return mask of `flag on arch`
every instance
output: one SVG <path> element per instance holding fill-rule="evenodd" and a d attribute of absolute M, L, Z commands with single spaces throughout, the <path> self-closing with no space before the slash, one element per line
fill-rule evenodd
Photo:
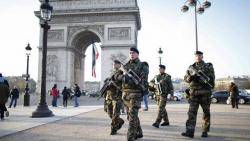
<path fill-rule="evenodd" d="M 99 57 L 99 53 L 95 44 L 93 42 L 92 47 L 92 77 L 96 78 L 96 61 Z"/>

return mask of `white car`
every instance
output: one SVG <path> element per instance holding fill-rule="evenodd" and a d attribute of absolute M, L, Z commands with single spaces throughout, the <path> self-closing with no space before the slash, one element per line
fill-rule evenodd
<path fill-rule="evenodd" d="M 175 101 L 179 101 L 183 99 L 184 98 L 183 93 L 182 91 L 176 91 L 178 92 L 174 92 L 173 99 Z M 170 99 L 170 95 L 168 95 L 168 99 Z"/>

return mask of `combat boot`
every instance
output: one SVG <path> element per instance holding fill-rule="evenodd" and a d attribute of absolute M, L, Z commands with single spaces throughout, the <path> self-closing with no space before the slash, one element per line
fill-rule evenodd
<path fill-rule="evenodd" d="M 137 138 L 133 136 L 127 136 L 127 141 L 135 141 Z"/>
<path fill-rule="evenodd" d="M 135 139 L 139 138 L 143 138 L 143 133 L 141 127 L 138 127 L 138 131 L 136 135 Z"/>
<path fill-rule="evenodd" d="M 138 134 L 135 139 L 139 138 L 143 138 L 143 134 Z"/>
<path fill-rule="evenodd" d="M 5 114 L 6 117 L 9 117 L 9 111 L 6 111 Z"/>
<path fill-rule="evenodd" d="M 156 127 L 154 128 L 159 128 L 159 124 L 158 123 L 153 123 L 152 126 Z"/>
<path fill-rule="evenodd" d="M 169 126 L 170 125 L 169 122 L 164 122 L 160 125 L 163 126 Z"/>
<path fill-rule="evenodd" d="M 117 133 L 117 131 L 113 129 L 112 128 L 110 135 L 116 135 Z"/>
<path fill-rule="evenodd" d="M 130 138 L 126 141 L 135 141 L 137 139 Z"/>
<path fill-rule="evenodd" d="M 184 132 L 180 135 L 187 137 L 192 138 L 194 137 L 194 133 L 190 132 Z"/>
<path fill-rule="evenodd" d="M 208 137 L 208 133 L 206 132 L 202 132 L 202 133 L 201 137 L 205 137 L 204 138 Z"/>
<path fill-rule="evenodd" d="M 120 122 L 117 128 L 117 130 L 121 129 L 121 128 L 123 125 L 124 124 L 124 120 L 122 119 L 120 119 Z"/>

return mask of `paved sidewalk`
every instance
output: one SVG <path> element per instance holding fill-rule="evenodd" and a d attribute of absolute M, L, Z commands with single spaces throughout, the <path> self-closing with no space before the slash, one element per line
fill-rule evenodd
<path fill-rule="evenodd" d="M 86 106 L 74 107 L 70 106 L 66 108 L 61 106 L 57 107 L 49 107 L 53 112 L 55 116 L 47 118 L 31 118 L 32 112 L 35 111 L 35 110 L 37 106 L 33 106 L 27 107 L 19 106 L 15 108 L 9 108 L 10 116 L 6 117 L 4 121 L 0 121 L 0 137 L 2 137 L 11 134 L 21 131 L 25 130 L 41 125 L 46 124 L 60 120 L 70 117 L 74 116 L 91 111 L 102 108 L 104 106 Z"/>
<path fill-rule="evenodd" d="M 191 140 L 198 141 L 202 140 L 209 141 L 250 141 L 250 105 L 240 105 L 240 109 L 231 109 L 230 105 L 220 104 L 212 104 L 211 109 L 212 121 L 211 131 L 208 138 L 205 139 L 200 137 L 201 133 L 202 115 L 202 111 L 200 107 L 197 119 L 197 126 L 194 139 L 185 138 L 180 135 L 185 129 L 185 124 L 187 117 L 188 104 L 182 103 L 171 103 L 167 105 L 167 109 L 170 121 L 170 126 L 166 127 L 161 127 L 158 129 L 151 126 L 155 119 L 156 115 L 156 106 L 150 105 L 149 111 L 141 111 L 139 114 L 144 135 L 143 139 L 138 139 L 138 141 L 182 141 Z M 107 114 L 104 113 L 103 109 L 99 109 L 95 107 L 89 112 L 83 113 L 72 117 L 42 125 L 6 136 L 0 137 L 0 141 L 18 141 L 22 140 L 27 141 L 126 141 L 126 136 L 128 124 L 125 115 L 120 116 L 126 121 L 121 130 L 119 130 L 117 135 L 111 136 L 109 135 L 110 131 L 110 124 L 111 120 L 109 119 Z M 27 122 L 36 123 L 36 119 L 29 119 Z M 64 112 L 73 110 L 75 108 L 67 109 L 62 109 Z M 14 119 L 10 119 L 6 122 L 12 123 Z M 0 124 L 1 132 L 5 131 Z M 21 119 L 16 123 L 21 125 Z M 11 127 L 9 130 L 13 130 Z"/>

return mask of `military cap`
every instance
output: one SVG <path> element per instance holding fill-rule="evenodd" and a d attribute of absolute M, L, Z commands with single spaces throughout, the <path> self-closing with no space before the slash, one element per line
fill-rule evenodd
<path fill-rule="evenodd" d="M 139 52 L 137 48 L 133 47 L 132 48 L 131 46 L 130 51 L 137 52 L 135 53 L 139 54 Z"/>
<path fill-rule="evenodd" d="M 203 52 L 199 51 L 195 51 L 195 53 L 193 54 L 198 55 L 203 55 Z"/>
<path fill-rule="evenodd" d="M 116 64 L 120 64 L 122 63 L 118 60 L 114 60 L 114 63 Z"/>
<path fill-rule="evenodd" d="M 159 65 L 159 68 L 164 69 L 167 67 L 164 65 Z"/>

